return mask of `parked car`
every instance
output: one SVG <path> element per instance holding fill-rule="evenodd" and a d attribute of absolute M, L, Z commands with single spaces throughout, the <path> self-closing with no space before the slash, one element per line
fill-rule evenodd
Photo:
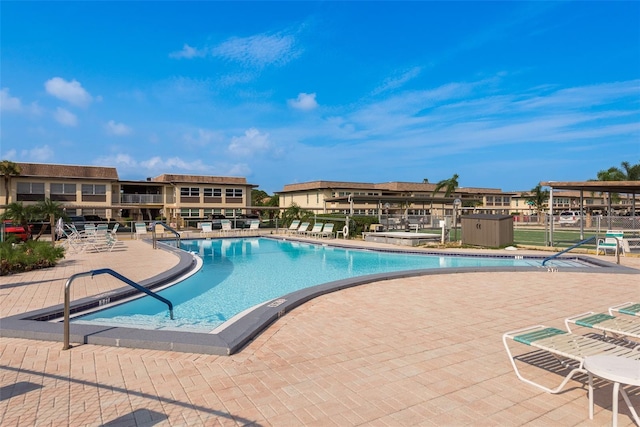
<path fill-rule="evenodd" d="M 9 220 L 5 220 L 3 223 L 4 232 L 7 237 L 11 235 L 16 237 L 16 239 L 24 242 L 31 238 L 31 229 L 28 225 L 26 228 L 22 225 L 13 223 Z"/>
<path fill-rule="evenodd" d="M 85 230 L 85 226 L 86 220 L 84 216 L 69 216 L 65 223 L 71 224 L 79 231 Z"/>
<path fill-rule="evenodd" d="M 240 214 L 230 218 L 233 228 L 243 229 L 244 228 L 249 228 L 252 220 L 256 219 L 260 219 L 259 215 L 255 214 Z"/>
<path fill-rule="evenodd" d="M 98 223 L 103 222 L 107 222 L 107 218 L 103 218 L 97 215 L 84 215 L 84 218 L 86 222 L 96 222 Z"/>
<path fill-rule="evenodd" d="M 212 224 L 212 229 L 214 230 L 218 230 L 222 229 L 222 225 L 221 220 L 226 219 L 226 216 L 221 214 L 213 214 L 208 217 L 206 221 L 202 221 L 205 222 L 211 222 Z"/>
<path fill-rule="evenodd" d="M 559 226 L 571 226 L 580 225 L 580 223 L 584 214 L 581 215 L 580 211 L 564 211 L 560 213 L 559 220 Z"/>

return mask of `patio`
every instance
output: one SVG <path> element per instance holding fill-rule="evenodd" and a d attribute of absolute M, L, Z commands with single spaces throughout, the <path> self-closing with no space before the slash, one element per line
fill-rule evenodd
<path fill-rule="evenodd" d="M 611 304 L 640 299 L 637 276 L 601 273 L 541 272 L 471 273 L 415 277 L 360 286 L 318 297 L 281 318 L 233 357 L 81 345 L 64 352 L 61 343 L 8 338 L 0 338 L 0 425 L 96 425 L 143 426 L 230 425 L 337 425 L 507 425 L 608 425 L 611 421 L 611 384 L 601 383 L 595 394 L 595 418 L 589 421 L 586 385 L 573 380 L 562 394 L 549 395 L 517 380 L 501 342 L 502 332 L 539 323 L 562 328 L 564 317 L 590 310 L 604 310 Z M 146 242 L 125 240 L 126 250 L 105 254 L 74 255 L 55 268 L 0 278 L 1 317 L 62 303 L 66 278 L 76 273 L 108 266 L 139 282 L 177 264 L 175 255 L 152 249 Z M 74 285 L 72 299 L 97 294 L 122 285 L 107 277 L 79 279 Z M 542 382 L 560 382 L 559 374 L 533 366 L 524 368 Z M 633 425 L 625 404 L 620 403 L 619 425 Z M 640 257 L 621 257 L 622 265 L 640 269 Z M 640 406 L 639 389 L 630 387 L 629 394 L 636 407 Z"/>

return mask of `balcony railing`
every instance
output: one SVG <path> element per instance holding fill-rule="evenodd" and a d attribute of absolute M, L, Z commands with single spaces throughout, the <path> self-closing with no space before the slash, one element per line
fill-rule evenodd
<path fill-rule="evenodd" d="M 159 194 L 122 194 L 120 202 L 124 204 L 159 204 L 163 203 L 163 195 Z"/>

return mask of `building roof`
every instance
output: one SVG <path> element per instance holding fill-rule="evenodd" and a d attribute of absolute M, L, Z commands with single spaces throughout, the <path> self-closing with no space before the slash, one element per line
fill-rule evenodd
<path fill-rule="evenodd" d="M 219 184 L 227 184 L 257 187 L 257 185 L 247 183 L 245 178 L 239 177 L 231 177 L 209 176 L 193 175 L 171 174 L 164 174 L 150 179 L 150 182 L 178 183 Z"/>
<path fill-rule="evenodd" d="M 606 192 L 628 194 L 636 194 L 640 193 L 640 181 L 593 181 L 571 182 L 548 181 L 539 183 L 543 186 L 547 186 L 556 189 L 579 190 L 597 192 Z"/>
<path fill-rule="evenodd" d="M 80 166 L 72 165 L 50 164 L 24 163 L 16 163 L 20 168 L 20 177 L 64 178 L 71 179 L 90 179 L 115 181 L 119 180 L 116 168 L 112 167 L 92 166 Z"/>

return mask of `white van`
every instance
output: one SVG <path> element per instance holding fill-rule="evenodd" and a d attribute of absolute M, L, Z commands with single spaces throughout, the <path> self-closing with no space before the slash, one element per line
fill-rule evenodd
<path fill-rule="evenodd" d="M 580 211 L 564 211 L 560 213 L 559 220 L 559 224 L 562 226 L 579 226 L 582 219 L 584 216 L 583 214 L 581 218 L 581 214 Z"/>

